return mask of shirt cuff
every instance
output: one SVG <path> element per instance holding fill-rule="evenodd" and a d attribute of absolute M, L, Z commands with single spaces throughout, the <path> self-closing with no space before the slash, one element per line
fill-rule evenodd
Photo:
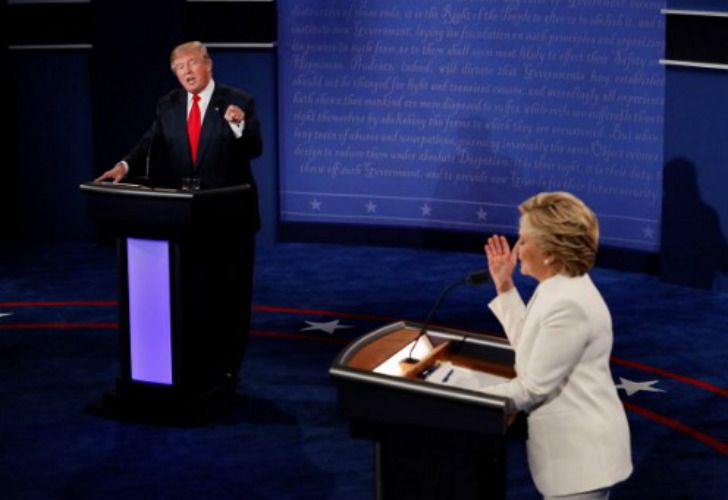
<path fill-rule="evenodd" d="M 237 140 L 238 139 L 243 136 L 243 134 L 245 126 L 245 122 L 244 120 L 236 124 L 232 122 L 229 122 L 230 127 L 234 134 Z"/>

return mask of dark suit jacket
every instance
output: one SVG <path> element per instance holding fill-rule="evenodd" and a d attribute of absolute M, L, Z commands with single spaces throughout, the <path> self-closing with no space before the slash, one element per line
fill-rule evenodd
<path fill-rule="evenodd" d="M 252 192 L 250 208 L 255 230 L 259 228 L 257 192 L 249 161 L 261 155 L 262 147 L 259 122 L 253 98 L 242 91 L 216 83 L 203 121 L 198 149 L 198 161 L 195 167 L 192 162 L 187 133 L 187 92 L 180 88 L 169 93 L 158 101 L 155 121 L 141 140 L 124 159 L 130 165 L 129 177 L 144 176 L 149 162 L 149 176 L 154 186 L 179 188 L 183 177 L 194 175 L 200 176 L 202 188 L 224 187 L 240 184 L 251 184 Z M 223 116 L 225 111 L 232 103 L 245 111 L 245 126 L 243 135 L 237 139 Z"/>

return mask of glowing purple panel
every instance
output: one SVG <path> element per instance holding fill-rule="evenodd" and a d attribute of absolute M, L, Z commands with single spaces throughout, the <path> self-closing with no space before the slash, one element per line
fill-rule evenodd
<path fill-rule="evenodd" d="M 131 365 L 131 376 L 132 380 L 172 385 L 171 327 L 171 314 L 169 260 L 169 245 L 167 241 L 149 240 L 128 238 L 127 243 L 127 252 Z"/>

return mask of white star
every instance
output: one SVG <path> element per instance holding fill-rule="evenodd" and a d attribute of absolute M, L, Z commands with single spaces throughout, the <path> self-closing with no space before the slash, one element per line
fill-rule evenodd
<path fill-rule="evenodd" d="M 339 325 L 339 320 L 335 320 L 328 322 L 317 322 L 305 321 L 309 326 L 301 329 L 300 331 L 305 331 L 320 330 L 325 332 L 329 334 L 333 334 L 337 329 L 352 328 L 352 326 L 344 325 Z"/>
<path fill-rule="evenodd" d="M 313 198 L 309 203 L 311 207 L 312 210 L 316 211 L 320 211 L 322 203 L 316 198 Z"/>
<path fill-rule="evenodd" d="M 644 238 L 647 239 L 653 240 L 655 237 L 655 232 L 654 228 L 646 227 L 642 230 Z"/>
<path fill-rule="evenodd" d="M 659 380 L 655 380 L 642 382 L 636 382 L 620 377 L 620 384 L 615 387 L 619 389 L 621 388 L 626 391 L 627 396 L 631 396 L 636 393 L 640 391 L 655 392 L 667 392 L 664 390 L 651 387 L 659 382 Z"/>
<path fill-rule="evenodd" d="M 481 206 L 476 213 L 476 215 L 478 220 L 486 221 L 487 219 L 488 214 Z"/>
<path fill-rule="evenodd" d="M 13 315 L 13 313 L 0 313 L 0 318 L 1 318 Z"/>
<path fill-rule="evenodd" d="M 422 213 L 422 216 L 431 216 L 432 209 L 427 203 L 419 207 Z"/>
<path fill-rule="evenodd" d="M 366 209 L 367 213 L 376 213 L 377 207 L 376 203 L 375 205 L 370 199 L 367 204 L 364 205 Z"/>

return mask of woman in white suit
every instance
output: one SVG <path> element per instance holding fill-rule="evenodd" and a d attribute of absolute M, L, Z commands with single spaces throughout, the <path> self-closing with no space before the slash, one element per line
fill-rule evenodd
<path fill-rule="evenodd" d="M 609 366 L 612 343 L 612 325 L 609 310 L 586 271 L 593 267 L 598 245 L 598 224 L 594 213 L 579 199 L 569 193 L 556 192 L 534 195 L 519 206 L 521 214 L 518 241 L 512 251 L 504 236 L 495 235 L 489 238 L 485 246 L 489 269 L 499 295 L 488 305 L 501 323 L 515 351 L 515 379 L 484 391 L 506 397 L 511 410 L 528 412 L 528 458 L 531 474 L 539 491 L 547 498 L 606 499 L 613 485 L 626 479 L 632 472 L 629 429 L 624 410 L 614 385 Z M 540 283 L 526 306 L 514 285 L 512 277 L 517 261 L 521 261 L 521 273 L 535 278 Z"/>

